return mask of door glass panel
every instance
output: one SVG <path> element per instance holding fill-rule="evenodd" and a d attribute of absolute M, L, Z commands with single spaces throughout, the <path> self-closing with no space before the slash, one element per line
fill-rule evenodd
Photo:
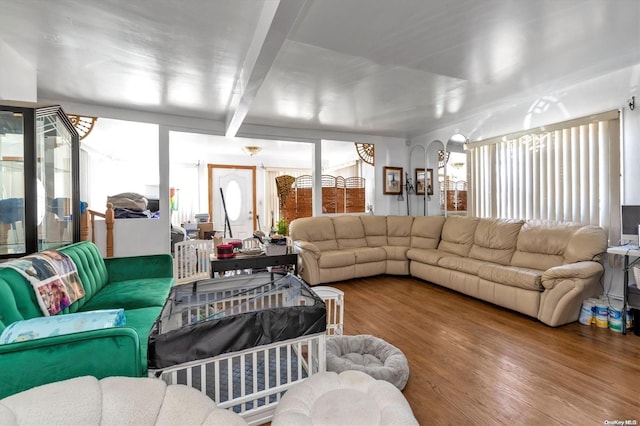
<path fill-rule="evenodd" d="M 38 191 L 37 199 L 38 205 L 38 245 L 40 250 L 57 247 L 71 243 L 73 239 L 73 228 L 71 219 L 72 203 L 72 136 L 57 114 L 36 117 L 36 143 Z"/>
<path fill-rule="evenodd" d="M 24 124 L 23 115 L 3 110 L 0 114 L 0 166 L 1 170 L 0 181 L 0 254 L 25 253 L 24 212 Z"/>
<path fill-rule="evenodd" d="M 236 180 L 231 180 L 228 184 L 225 193 L 225 200 L 228 214 L 231 221 L 235 221 L 239 219 L 241 213 L 242 205 L 242 195 L 240 186 Z"/>

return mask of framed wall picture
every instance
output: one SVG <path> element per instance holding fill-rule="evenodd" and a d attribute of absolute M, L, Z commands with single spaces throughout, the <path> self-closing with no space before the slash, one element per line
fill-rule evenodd
<path fill-rule="evenodd" d="M 433 185 L 434 180 L 433 179 L 433 169 L 427 169 L 426 176 L 426 194 L 430 196 L 434 194 Z"/>
<path fill-rule="evenodd" d="M 403 169 L 398 167 L 386 167 L 386 165 L 383 169 L 383 194 L 387 194 L 392 195 L 402 194 L 403 186 Z"/>
<path fill-rule="evenodd" d="M 425 179 L 425 169 L 423 168 L 416 168 L 415 171 L 415 179 L 416 185 L 415 189 L 416 191 L 416 195 L 424 195 L 425 193 L 426 182 Z"/>

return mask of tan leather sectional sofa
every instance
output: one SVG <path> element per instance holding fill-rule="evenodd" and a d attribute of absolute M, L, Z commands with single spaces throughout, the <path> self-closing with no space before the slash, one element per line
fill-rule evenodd
<path fill-rule="evenodd" d="M 600 227 L 554 222 L 431 216 L 424 217 L 363 215 L 359 216 L 313 217 L 294 220 L 290 225 L 290 235 L 299 254 L 298 272 L 306 282 L 313 285 L 381 274 L 410 275 L 519 312 L 536 318 L 550 326 L 557 326 L 578 320 L 582 300 L 601 293 L 600 280 L 604 270 L 598 259 L 607 250 L 607 240 L 604 232 Z"/>

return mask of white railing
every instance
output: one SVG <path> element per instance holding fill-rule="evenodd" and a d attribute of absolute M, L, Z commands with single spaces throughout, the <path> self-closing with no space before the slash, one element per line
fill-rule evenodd
<path fill-rule="evenodd" d="M 218 407 L 229 409 L 239 414 L 250 424 L 260 424 L 270 421 L 274 411 L 284 392 L 292 386 L 304 380 L 311 375 L 326 370 L 325 359 L 326 350 L 324 333 L 318 333 L 258 347 L 183 364 L 163 370 L 159 377 L 168 384 L 182 384 L 198 389 L 215 401 Z"/>
<path fill-rule="evenodd" d="M 330 336 L 343 334 L 344 324 L 344 292 L 336 288 L 327 286 L 316 286 L 311 288 L 325 303 L 326 307 L 327 325 L 326 334 Z"/>
<path fill-rule="evenodd" d="M 184 284 L 211 278 L 211 258 L 214 249 L 213 244 L 213 240 L 189 240 L 175 243 L 173 268 L 175 284 Z"/>

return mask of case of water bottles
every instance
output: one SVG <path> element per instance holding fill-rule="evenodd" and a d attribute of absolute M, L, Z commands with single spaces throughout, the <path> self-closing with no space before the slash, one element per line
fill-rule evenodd
<path fill-rule="evenodd" d="M 598 298 L 591 298 L 587 299 L 583 302 L 579 318 L 579 323 L 587 325 L 595 325 L 600 328 L 608 328 L 616 332 L 622 332 L 622 318 L 623 302 L 618 300 L 611 299 L 606 296 L 602 296 Z M 632 324 L 632 316 L 629 307 L 626 314 L 626 328 L 631 330 Z"/>

